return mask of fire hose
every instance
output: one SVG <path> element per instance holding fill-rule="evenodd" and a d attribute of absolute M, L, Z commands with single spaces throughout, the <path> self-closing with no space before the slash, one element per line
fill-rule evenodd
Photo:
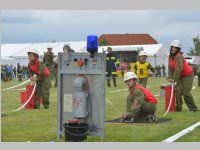
<path fill-rule="evenodd" d="M 14 112 L 18 111 L 24 108 L 29 102 L 34 94 L 36 88 L 36 84 L 35 82 L 33 89 L 33 90 L 29 98 L 28 99 L 23 105 L 16 109 L 11 112 Z"/>
<path fill-rule="evenodd" d="M 174 93 L 174 83 L 172 83 L 171 86 L 171 92 L 169 104 L 167 109 L 165 113 L 163 114 L 166 115 L 167 115 L 169 111 L 171 106 Z"/>
<path fill-rule="evenodd" d="M 19 91 L 26 90 L 26 88 L 22 88 L 18 89 L 9 89 L 12 90 Z"/>
<path fill-rule="evenodd" d="M 10 90 L 23 85 L 31 81 L 30 80 L 30 79 L 27 80 L 17 85 L 7 88 L 3 89 L 3 91 L 5 91 Z"/>
<path fill-rule="evenodd" d="M 30 79 L 27 80 L 19 84 L 12 87 L 6 88 L 2 90 L 5 91 L 10 90 L 25 84 L 31 81 Z M 34 73 L 33 77 L 37 77 L 36 73 L 35 75 Z"/>

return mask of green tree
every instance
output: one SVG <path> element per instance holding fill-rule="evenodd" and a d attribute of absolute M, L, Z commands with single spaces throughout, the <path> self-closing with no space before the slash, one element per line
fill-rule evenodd
<path fill-rule="evenodd" d="M 193 42 L 194 48 L 191 48 L 190 52 L 187 54 L 190 55 L 200 56 L 200 40 L 199 36 L 197 36 L 193 38 Z"/>
<path fill-rule="evenodd" d="M 104 36 L 102 40 L 102 41 L 99 42 L 99 46 L 109 46 L 110 44 Z"/>

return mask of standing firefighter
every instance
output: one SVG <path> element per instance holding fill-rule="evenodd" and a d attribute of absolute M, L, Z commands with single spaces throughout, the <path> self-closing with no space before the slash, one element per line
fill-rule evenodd
<path fill-rule="evenodd" d="M 166 75 L 166 68 L 164 64 L 163 63 L 161 68 L 162 70 L 162 77 L 165 77 Z"/>
<path fill-rule="evenodd" d="M 115 64 L 117 59 L 116 57 L 112 52 L 112 48 L 110 47 L 107 48 L 108 54 L 106 56 L 106 69 L 107 85 L 109 87 L 111 87 L 111 85 L 110 81 L 112 77 L 113 81 L 114 87 L 117 87 L 116 79 L 117 73 L 116 71 L 117 67 L 116 69 L 116 64 Z"/>
<path fill-rule="evenodd" d="M 146 87 L 149 73 L 148 72 L 149 68 L 154 74 L 155 70 L 150 63 L 146 61 L 147 57 L 147 53 L 143 51 L 140 51 L 138 56 L 138 60 L 135 64 L 135 73 L 137 74 L 139 81 L 140 84 L 144 87 Z"/>
<path fill-rule="evenodd" d="M 125 114 L 122 114 L 121 118 L 125 119 L 126 120 L 133 120 L 136 122 L 155 122 L 156 120 L 155 111 L 156 113 L 156 107 L 157 101 L 153 94 L 145 88 L 137 83 L 137 76 L 135 73 L 131 72 L 127 72 L 124 76 L 124 82 L 125 82 L 129 89 L 130 93 L 127 98 L 127 110 Z"/>
<path fill-rule="evenodd" d="M 52 47 L 47 47 L 47 52 L 44 53 L 43 63 L 44 63 L 49 70 L 50 72 L 50 81 L 52 81 L 54 77 L 54 62 L 53 61 L 54 57 L 54 53 L 52 51 Z M 51 88 L 51 84 L 50 82 L 50 86 Z"/>
<path fill-rule="evenodd" d="M 20 64 L 21 63 L 17 63 L 17 73 L 18 81 L 22 81 L 22 74 L 23 70 Z"/>
<path fill-rule="evenodd" d="M 182 111 L 182 95 L 184 98 L 184 100 L 190 111 L 197 111 L 197 107 L 196 106 L 192 95 L 191 92 L 193 81 L 193 77 L 194 77 L 192 68 L 188 65 L 186 61 L 181 52 L 181 45 L 179 40 L 173 40 L 171 44 L 169 60 L 169 70 L 168 81 L 173 83 L 176 82 L 176 111 Z"/>
<path fill-rule="evenodd" d="M 44 108 L 47 109 L 49 108 L 49 99 L 50 81 L 50 77 L 49 79 L 50 74 L 48 68 L 41 63 L 38 58 L 39 56 L 39 52 L 35 49 L 33 49 L 28 52 L 29 62 L 29 64 L 28 64 L 30 80 L 34 82 L 36 82 L 37 86 L 36 87 L 36 91 L 35 96 L 36 94 L 36 99 L 34 107 L 35 109 L 39 109 L 40 107 L 40 99 L 42 96 Z M 33 75 L 37 75 L 37 77 L 33 77 Z"/>
<path fill-rule="evenodd" d="M 198 65 L 196 73 L 198 77 L 198 87 L 200 87 L 200 65 Z"/>

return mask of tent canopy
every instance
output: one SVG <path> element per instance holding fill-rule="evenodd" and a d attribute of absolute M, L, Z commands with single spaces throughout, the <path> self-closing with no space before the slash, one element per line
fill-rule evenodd
<path fill-rule="evenodd" d="M 1 63 L 7 64 L 6 63 L 6 62 L 10 63 L 11 62 L 16 63 L 10 58 L 14 58 L 15 61 L 23 64 L 27 64 L 28 60 L 27 57 L 27 52 L 31 49 L 38 49 L 41 57 L 42 56 L 43 56 L 46 51 L 48 46 L 52 46 L 54 54 L 57 55 L 58 53 L 63 51 L 63 46 L 66 44 L 70 45 L 71 48 L 77 52 L 87 52 L 86 48 L 87 46 L 87 42 L 85 41 L 74 41 L 72 42 L 63 42 L 43 43 L 36 43 L 16 44 L 2 44 L 1 47 Z M 148 61 L 152 63 L 154 67 L 155 66 L 159 64 L 166 64 L 167 66 L 168 57 L 167 57 L 169 53 L 167 49 L 162 45 L 164 44 L 148 44 L 144 45 L 131 45 L 111 46 L 99 46 L 98 52 L 101 53 L 104 51 L 108 52 L 107 51 L 107 47 L 112 47 L 112 48 L 114 52 L 133 51 L 138 51 L 142 49 L 148 54 Z"/>
<path fill-rule="evenodd" d="M 149 55 L 147 56 L 153 56 L 159 53 L 160 50 L 163 54 L 168 54 L 168 50 L 167 52 L 166 48 L 164 48 L 163 44 L 149 44 L 147 45 L 131 45 L 123 46 L 125 45 L 119 46 L 103 46 L 99 47 L 99 52 L 106 51 L 107 49 L 107 47 L 111 47 L 113 51 L 113 52 L 126 51 L 138 51 L 142 49 Z"/>
<path fill-rule="evenodd" d="M 27 57 L 27 52 L 31 49 L 38 49 L 40 54 L 41 55 L 42 55 L 47 51 L 47 47 L 50 46 L 53 48 L 53 51 L 57 56 L 58 52 L 63 52 L 63 46 L 66 44 L 71 45 L 69 46 L 77 52 L 83 51 L 86 47 L 86 41 L 78 41 L 76 42 L 63 42 L 45 43 L 36 43 L 18 44 L 2 44 L 1 51 L 1 58 L 3 59 L 7 57 L 8 58 L 23 58 Z"/>
<path fill-rule="evenodd" d="M 27 57 L 27 53 L 29 50 L 30 49 L 38 49 L 40 53 L 40 55 L 42 55 L 47 51 L 47 47 L 49 46 L 53 47 L 53 51 L 57 56 L 58 52 L 63 52 L 63 46 L 66 44 L 70 45 L 71 48 L 75 50 L 75 52 L 87 52 L 86 49 L 86 45 L 87 45 L 86 41 L 77 41 L 73 42 L 64 42 L 46 43 L 35 43 L 17 44 L 2 44 L 1 51 L 1 57 L 2 59 L 7 58 L 26 57 Z M 168 53 L 166 49 L 164 48 L 163 44 L 149 44 L 147 45 L 135 45 L 109 46 L 100 46 L 98 51 L 101 53 L 107 50 L 107 47 L 112 47 L 113 51 L 138 51 L 142 49 L 150 56 L 153 56 L 159 53 L 160 49 L 162 52 L 162 53 L 166 54 Z"/>

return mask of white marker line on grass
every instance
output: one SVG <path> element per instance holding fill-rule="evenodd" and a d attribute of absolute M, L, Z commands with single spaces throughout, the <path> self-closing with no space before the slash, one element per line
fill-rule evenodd
<path fill-rule="evenodd" d="M 110 92 L 107 93 L 115 93 L 123 91 L 127 91 L 129 89 L 121 89 L 119 90 L 114 91 Z M 160 85 L 155 85 L 153 86 L 147 86 L 147 88 L 158 86 Z"/>
<path fill-rule="evenodd" d="M 106 102 L 112 106 L 121 116 L 122 112 L 120 112 L 118 108 L 112 104 L 110 100 L 107 98 L 106 97 Z"/>
<path fill-rule="evenodd" d="M 187 134 L 193 130 L 197 127 L 200 126 L 200 121 L 195 124 L 185 129 L 170 137 L 162 141 L 163 142 L 173 142 L 186 134 Z"/>
<path fill-rule="evenodd" d="M 123 91 L 127 91 L 129 89 L 120 89 L 122 90 L 118 90 L 110 92 L 108 93 L 115 93 Z"/>

